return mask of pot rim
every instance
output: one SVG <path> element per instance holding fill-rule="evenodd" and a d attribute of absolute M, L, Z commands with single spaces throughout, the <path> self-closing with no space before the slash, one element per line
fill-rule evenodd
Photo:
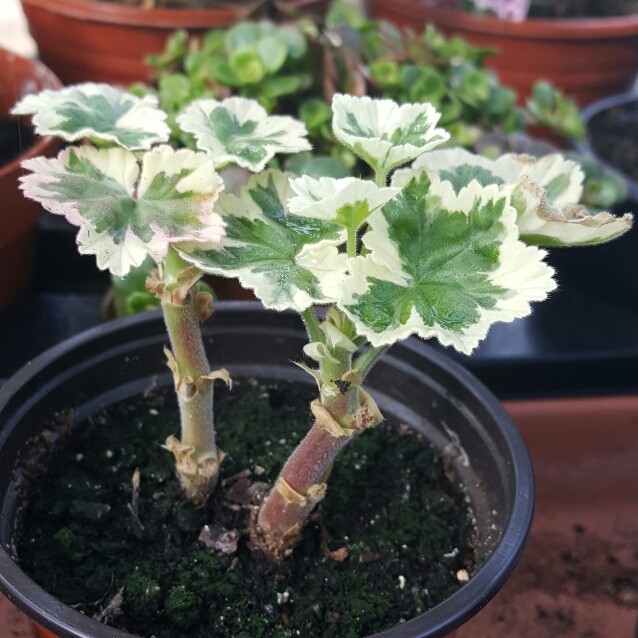
<path fill-rule="evenodd" d="M 140 7 L 126 6 L 112 2 L 102 2 L 94 0 L 19 0 L 27 10 L 39 10 L 61 15 L 80 21 L 96 22 L 131 26 L 164 29 L 172 31 L 178 28 L 201 28 L 223 26 L 233 22 L 247 19 L 264 4 L 266 0 L 251 0 L 243 4 L 229 2 L 219 2 L 220 7 L 205 9 L 182 9 L 156 8 L 149 10 Z"/>
<path fill-rule="evenodd" d="M 386 356 L 391 358 L 394 351 L 404 348 L 413 353 L 426 357 L 444 372 L 457 378 L 499 423 L 504 442 L 512 459 L 516 497 L 513 504 L 511 516 L 493 553 L 465 585 L 445 600 L 428 611 L 394 628 L 375 634 L 368 638 L 420 638 L 424 636 L 445 636 L 483 608 L 502 586 L 513 570 L 522 552 L 531 526 L 534 507 L 534 480 L 530 457 L 517 428 L 499 401 L 481 382 L 462 366 L 443 353 L 432 348 L 415 336 L 395 345 Z M 130 634 L 99 623 L 63 604 L 29 578 L 16 564 L 3 546 L 0 552 L 0 589 L 12 603 L 30 615 L 38 624 L 57 633 L 60 638 L 130 638 Z M 110 336 L 119 331 L 137 327 L 144 323 L 163 322 L 161 311 L 152 311 L 102 324 L 72 337 L 49 349 L 25 365 L 0 388 L 0 414 L 12 395 L 62 355 L 93 340 Z M 258 315 L 273 312 L 264 308 L 259 302 L 230 301 L 216 303 L 215 313 L 245 311 Z M 50 619 L 54 615 L 58 625 L 54 626 Z M 290 310 L 281 315 L 297 315 Z"/>
<path fill-rule="evenodd" d="M 472 14 L 468 12 L 442 7 L 428 7 L 419 5 L 413 0 L 392 0 L 386 5 L 387 11 L 395 11 L 412 17 L 416 14 L 420 17 L 425 17 L 440 25 L 460 31 L 469 30 L 481 33 L 499 36 L 509 39 L 574 40 L 596 40 L 638 36 L 638 14 L 625 16 L 592 18 L 546 19 L 527 19 L 519 23 L 506 21 L 492 16 Z M 375 0 L 380 3 L 388 0 Z"/>

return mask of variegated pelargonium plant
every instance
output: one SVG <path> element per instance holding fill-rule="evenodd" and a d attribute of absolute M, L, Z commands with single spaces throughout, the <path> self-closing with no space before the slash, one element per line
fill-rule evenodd
<path fill-rule="evenodd" d="M 109 255 L 98 263 L 110 262 L 116 249 L 136 264 L 148 253 L 159 263 L 158 274 L 150 286 L 162 296 L 177 363 L 170 358 L 185 411 L 194 392 L 199 396 L 211 377 L 208 366 L 194 374 L 179 361 L 192 362 L 189 351 L 177 356 L 185 335 L 198 329 L 197 297 L 190 292 L 201 271 L 239 279 L 271 309 L 299 311 L 310 336 L 304 353 L 319 367 L 304 367 L 318 383 L 319 396 L 311 405 L 315 423 L 288 461 L 253 519 L 253 544 L 274 560 L 289 555 L 310 512 L 326 491 L 325 482 L 337 453 L 357 435 L 381 422 L 381 413 L 361 385 L 371 368 L 390 345 L 415 333 L 468 353 L 485 337 L 491 324 L 529 315 L 531 302 L 543 300 L 555 287 L 552 269 L 542 261 L 547 253 L 537 247 L 605 242 L 629 229 L 632 217 L 615 218 L 605 213 L 593 217 L 577 206 L 584 177 L 576 164 L 556 155 L 537 160 L 511 154 L 492 161 L 455 148 L 428 152 L 446 142 L 450 135 L 436 126 L 439 116 L 430 104 L 398 105 L 392 101 L 336 95 L 333 101 L 333 128 L 336 138 L 371 167 L 375 180 L 298 177 L 263 167 L 274 152 L 307 149 L 302 126 L 289 119 L 269 118 L 253 103 L 235 98 L 220 103 L 209 100 L 192 103 L 177 120 L 183 131 L 194 134 L 200 149 L 188 162 L 164 145 L 131 157 L 130 168 L 119 160 L 131 151 L 73 148 L 54 160 L 35 160 L 26 166 L 35 172 L 24 180 L 25 193 L 88 229 L 79 231 L 80 250 L 98 253 L 98 237 L 108 237 Z M 213 166 L 232 161 L 257 172 L 237 195 L 222 192 Z M 210 171 L 201 170 L 196 180 L 186 168 L 199 159 Z M 317 305 L 328 307 L 321 319 L 312 308 Z M 166 246 L 164 253 L 155 248 L 159 235 Z M 177 456 L 189 444 L 183 433 Z M 113 189 L 125 191 L 113 204 Z M 195 305 L 188 321 L 184 306 Z M 187 220 L 197 228 L 182 229 Z"/>
<path fill-rule="evenodd" d="M 178 475 L 187 496 L 197 503 L 203 502 L 215 486 L 223 453 L 216 446 L 213 419 L 213 383 L 216 378 L 231 384 L 226 370 L 211 371 L 201 337 L 200 323 L 212 314 L 212 296 L 197 287 L 203 272 L 180 256 L 179 247 L 185 242 L 215 244 L 224 236 L 226 224 L 215 208 L 224 184 L 219 172 L 230 163 L 258 172 L 278 152 L 291 153 L 310 149 L 304 125 L 287 117 L 271 117 L 254 101 L 234 97 L 224 101 L 204 100 L 193 105 L 184 116 L 184 129 L 196 135 L 201 153 L 185 149 L 175 150 L 167 144 L 170 132 L 155 97 L 138 98 L 108 85 L 88 83 L 26 97 L 12 109 L 14 114 L 31 114 L 38 134 L 57 136 L 70 143 L 88 140 L 93 144 L 71 145 L 54 159 L 38 158 L 27 160 L 22 166 L 32 172 L 21 179 L 23 193 L 80 228 L 76 239 L 80 253 L 96 255 L 98 267 L 121 277 L 150 257 L 158 264 L 146 286 L 160 299 L 173 351 L 166 350 L 169 367 L 173 373 L 181 417 L 181 440 L 170 436 L 165 445 L 175 455 Z"/>
<path fill-rule="evenodd" d="M 238 278 L 271 309 L 296 309 L 304 320 L 310 340 L 304 353 L 319 365 L 314 369 L 303 366 L 317 381 L 320 396 L 311 405 L 315 424 L 284 466 L 277 481 L 258 511 L 252 529 L 254 544 L 275 560 L 290 553 L 311 510 L 325 493 L 327 475 L 338 452 L 357 435 L 380 422 L 382 417 L 372 398 L 361 387 L 374 363 L 392 343 L 414 334 L 439 341 L 469 354 L 496 321 L 509 321 L 530 314 L 530 302 L 543 300 L 555 287 L 552 269 L 542 261 L 546 254 L 538 245 L 590 244 L 608 240 L 630 229 L 631 215 L 618 219 L 604 213 L 593 217 L 578 205 L 584 177 L 577 164 L 555 154 L 537 161 L 525 156 L 507 155 L 494 162 L 459 149 L 429 151 L 447 141 L 450 135 L 436 126 L 439 116 L 429 104 L 398 105 L 392 101 L 336 95 L 333 101 L 333 131 L 338 140 L 371 166 L 375 180 L 293 177 L 271 169 L 252 177 L 238 196 L 222 193 L 215 208 L 227 223 L 225 238 L 217 245 L 192 244 L 180 247 L 183 258 L 209 273 Z M 314 305 L 328 306 L 322 320 L 314 313 Z M 395 169 L 411 162 L 410 168 Z"/>

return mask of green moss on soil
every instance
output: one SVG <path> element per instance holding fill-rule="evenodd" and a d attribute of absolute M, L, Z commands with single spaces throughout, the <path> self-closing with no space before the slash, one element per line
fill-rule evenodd
<path fill-rule="evenodd" d="M 94 418 L 92 425 L 64 438 L 55 450 L 47 479 L 32 490 L 31 503 L 25 515 L 18 551 L 21 566 L 32 578 L 59 599 L 90 616 L 104 616 L 112 626 L 149 638 L 286 638 L 358 638 L 392 627 L 437 604 L 460 587 L 456 574 L 459 569 L 473 570 L 470 517 L 462 496 L 446 480 L 442 460 L 415 435 L 385 424 L 358 438 L 339 457 L 330 477 L 328 495 L 314 515 L 291 559 L 274 566 L 255 558 L 248 546 L 249 507 L 245 507 L 247 480 L 228 480 L 207 506 L 196 509 L 183 500 L 172 469 L 172 456 L 158 445 L 176 430 L 177 411 L 162 394 L 140 406 L 123 404 Z M 309 393 L 290 387 L 265 387 L 245 382 L 233 392 L 222 391 L 216 405 L 219 446 L 228 454 L 222 466 L 222 480 L 251 469 L 251 482 L 273 482 L 285 458 L 305 434 L 310 422 Z M 197 539 L 205 524 L 238 530 L 241 534 L 237 552 L 230 556 L 219 554 Z M 132 474 L 138 467 L 141 474 L 139 522 L 130 514 Z M 123 603 L 103 611 L 122 587 Z"/>

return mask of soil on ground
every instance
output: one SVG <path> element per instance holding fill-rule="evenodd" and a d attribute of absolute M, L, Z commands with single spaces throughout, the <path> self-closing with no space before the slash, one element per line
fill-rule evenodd
<path fill-rule="evenodd" d="M 532 531 L 525 550 L 514 573 L 493 601 L 457 633 L 456 638 L 638 638 L 638 506 L 629 509 L 621 501 L 574 507 L 542 504 L 536 514 Z"/>
<path fill-rule="evenodd" d="M 369 635 L 401 623 L 440 602 L 462 586 L 457 574 L 473 570 L 471 515 L 463 497 L 446 479 L 443 461 L 421 437 L 398 424 L 385 423 L 355 440 L 339 457 L 331 474 L 327 496 L 313 515 L 293 556 L 279 565 L 266 563 L 250 551 L 247 531 L 252 510 L 310 424 L 309 391 L 286 386 L 268 387 L 244 380 L 239 391 L 222 391 L 217 404 L 218 445 L 226 452 L 219 489 L 207 505 L 196 509 L 182 498 L 169 455 L 159 444 L 176 431 L 177 416 L 169 395 L 155 394 L 143 405 L 125 403 L 96 416 L 89 425 L 51 442 L 74 421 L 71 414 L 62 415 L 32 448 L 45 453 L 54 448 L 46 482 L 39 480 L 23 520 L 18 546 L 20 565 L 33 579 L 58 598 L 83 613 L 144 638 L 232 638 L 288 637 L 323 638 L 355 638 Z M 140 474 L 139 505 L 134 505 L 132 479 L 137 468 Z M 40 462 L 23 464 L 26 473 L 37 473 Z"/>

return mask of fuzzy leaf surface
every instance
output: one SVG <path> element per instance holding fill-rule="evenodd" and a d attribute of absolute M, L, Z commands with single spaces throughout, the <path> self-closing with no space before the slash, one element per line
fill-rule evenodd
<path fill-rule="evenodd" d="M 297 195 L 290 200 L 288 205 L 291 212 L 301 216 L 319 219 L 330 220 L 348 229 L 356 231 L 365 221 L 370 214 L 395 196 L 401 190 L 397 188 L 379 188 L 372 182 L 349 177 L 340 179 L 324 177 L 317 179 L 305 176 L 291 180 L 291 187 Z"/>
<path fill-rule="evenodd" d="M 182 130 L 194 134 L 199 149 L 207 152 L 217 165 L 233 162 L 254 172 L 263 170 L 268 161 L 278 153 L 295 153 L 311 149 L 311 145 L 306 138 L 307 132 L 303 123 L 286 116 L 269 116 L 264 108 L 255 101 L 240 97 L 231 97 L 221 102 L 211 99 L 194 101 L 177 120 Z"/>
<path fill-rule="evenodd" d="M 40 135 L 54 135 L 72 143 L 85 138 L 115 143 L 129 150 L 149 150 L 153 144 L 166 142 L 171 131 L 165 121 L 168 115 L 158 108 L 158 99 L 151 94 L 141 98 L 106 84 L 85 83 L 57 90 L 46 90 L 38 94 L 28 95 L 15 106 L 11 113 L 22 115 L 32 114 L 36 132 Z"/>
<path fill-rule="evenodd" d="M 444 129 L 435 128 L 440 116 L 430 103 L 399 105 L 392 100 L 382 100 L 337 94 L 333 98 L 333 130 L 336 138 L 371 166 L 378 172 L 385 174 L 394 168 L 414 159 L 423 153 L 447 141 L 450 136 Z"/>
<path fill-rule="evenodd" d="M 289 214 L 286 201 L 294 194 L 289 183 L 290 174 L 269 170 L 252 177 L 242 190 L 239 197 L 229 194 L 222 194 L 216 208 L 227 222 L 226 234 L 221 243 L 215 246 L 187 246 L 182 256 L 206 272 L 227 277 L 238 277 L 243 286 L 254 290 L 265 306 L 279 310 L 291 308 L 301 311 L 316 303 L 328 303 L 334 300 L 334 292 L 345 276 L 346 256 L 338 252 L 338 246 L 345 241 L 345 231 L 335 223 Z"/>
<path fill-rule="evenodd" d="M 149 254 L 157 263 L 166 256 L 170 244 L 182 242 L 218 242 L 224 231 L 224 222 L 213 210 L 213 205 L 224 185 L 212 162 L 205 154 L 184 149 L 176 151 L 165 144 L 145 153 L 139 165 L 134 153 L 120 148 L 98 149 L 88 146 L 72 147 L 63 151 L 54 159 L 36 158 L 23 163 L 23 167 L 33 172 L 21 179 L 24 195 L 37 201 L 50 212 L 65 216 L 70 223 L 80 227 L 77 239 L 80 254 L 96 254 L 98 267 L 121 277 L 127 274 L 132 266 L 139 266 Z"/>
<path fill-rule="evenodd" d="M 517 209 L 517 222 L 521 240 L 528 244 L 546 246 L 573 246 L 603 243 L 621 235 L 631 228 L 633 218 L 629 213 L 619 218 L 603 211 L 592 216 L 585 207 L 578 204 L 582 194 L 584 175 L 578 164 L 557 154 L 550 154 L 537 160 L 525 155 L 505 154 L 494 161 L 459 148 L 432 152 L 415 160 L 413 169 L 425 168 L 437 172 L 442 179 L 450 182 L 457 193 L 475 179 L 482 185 L 498 184 L 502 192 L 510 194 L 512 205 Z"/>
<path fill-rule="evenodd" d="M 389 344 L 415 333 L 423 338 L 436 337 L 444 345 L 451 345 L 461 352 L 469 353 L 486 335 L 491 324 L 497 321 L 508 321 L 530 314 L 529 302 L 544 299 L 549 291 L 555 288 L 552 269 L 542 262 L 545 252 L 519 242 L 515 223 L 516 212 L 509 204 L 509 197 L 494 186 L 484 188 L 474 181 L 457 195 L 449 182 L 441 182 L 437 174 L 422 170 L 398 175 L 392 184 L 404 188 L 399 195 L 369 217 L 370 230 L 362 239 L 370 254 L 349 260 L 351 276 L 346 283 L 344 296 L 339 305 L 355 323 L 358 331 L 376 346 Z"/>

